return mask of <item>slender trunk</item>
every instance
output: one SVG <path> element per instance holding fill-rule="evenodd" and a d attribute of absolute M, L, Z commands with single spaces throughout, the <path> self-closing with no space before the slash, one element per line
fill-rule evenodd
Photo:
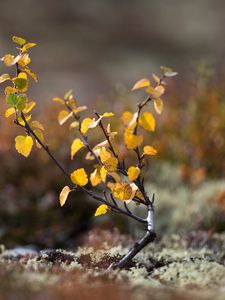
<path fill-rule="evenodd" d="M 147 231 L 143 237 L 143 238 L 136 242 L 129 252 L 122 258 L 119 262 L 111 264 L 108 269 L 108 270 L 116 268 L 124 268 L 142 249 L 150 243 L 154 241 L 156 237 L 156 234 L 154 230 L 154 210 L 153 205 L 154 204 L 150 203 L 148 205 L 148 215 L 146 219 L 148 224 Z"/>

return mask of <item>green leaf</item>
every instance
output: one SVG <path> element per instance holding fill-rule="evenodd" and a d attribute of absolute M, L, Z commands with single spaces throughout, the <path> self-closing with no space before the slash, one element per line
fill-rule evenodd
<path fill-rule="evenodd" d="M 25 109 L 26 107 L 26 102 L 22 101 L 24 100 L 19 100 L 16 106 L 17 109 L 21 111 Z"/>
<path fill-rule="evenodd" d="M 174 71 L 170 68 L 164 66 L 160 66 L 160 70 L 164 73 L 169 73 Z"/>
<path fill-rule="evenodd" d="M 13 36 L 12 39 L 13 42 L 22 46 L 23 45 L 26 43 L 26 40 L 22 38 L 17 36 Z"/>
<path fill-rule="evenodd" d="M 72 96 L 73 91 L 71 90 L 69 90 L 69 92 L 68 90 L 64 96 L 64 99 L 67 100 L 71 97 L 69 96 Z"/>
<path fill-rule="evenodd" d="M 12 106 L 16 106 L 18 101 L 18 96 L 15 94 L 10 93 L 10 94 L 7 95 L 6 99 L 6 103 Z"/>
<path fill-rule="evenodd" d="M 17 97 L 18 101 L 17 100 L 16 108 L 21 111 L 25 109 L 27 104 L 28 99 L 26 95 L 24 94 L 22 94 Z"/>
<path fill-rule="evenodd" d="M 28 82 L 25 78 L 16 78 L 14 79 L 13 80 L 13 81 L 16 86 L 19 90 L 23 90 L 27 86 Z"/>

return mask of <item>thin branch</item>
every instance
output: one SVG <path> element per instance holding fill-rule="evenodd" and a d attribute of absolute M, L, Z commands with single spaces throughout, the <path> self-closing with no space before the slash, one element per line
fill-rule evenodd
<path fill-rule="evenodd" d="M 113 201 L 114 205 L 118 207 L 118 205 L 112 193 L 110 193 L 111 200 Z"/>
<path fill-rule="evenodd" d="M 148 96 L 145 100 L 138 104 L 138 113 L 137 117 L 136 124 L 134 131 L 134 134 L 137 135 L 138 130 L 139 120 L 142 108 L 149 102 L 153 99 L 148 95 Z M 138 166 L 141 170 L 144 166 L 143 162 L 142 164 L 142 159 L 139 148 L 138 146 L 134 151 L 136 152 L 138 161 Z"/>
<path fill-rule="evenodd" d="M 55 157 L 50 151 L 47 145 L 44 145 L 43 143 L 35 133 L 30 126 L 27 121 L 23 112 L 21 110 L 21 117 L 24 122 L 25 125 L 20 124 L 18 120 L 14 120 L 14 123 L 21 127 L 25 129 L 29 135 L 33 136 L 34 138 L 41 146 L 47 153 L 51 158 L 60 170 L 70 179 L 70 175 L 58 161 Z M 17 62 L 16 65 L 16 76 L 18 77 L 21 71 Z M 21 49 L 20 52 L 21 54 Z"/>
<path fill-rule="evenodd" d="M 85 146 L 88 150 L 93 156 L 95 158 L 99 165 L 102 165 L 102 163 L 98 156 L 95 153 L 91 147 L 88 141 L 88 140 L 87 136 L 84 136 L 81 132 L 80 128 L 81 124 L 80 122 L 80 118 L 77 114 L 73 112 L 73 110 L 69 104 L 65 102 L 67 101 L 65 100 L 64 99 L 64 103 L 66 107 L 69 112 L 72 112 L 72 114 L 74 118 L 79 124 L 79 130 L 81 137 L 82 140 Z"/>
<path fill-rule="evenodd" d="M 119 213 L 126 215 L 141 223 L 147 224 L 145 223 L 147 223 L 146 219 L 141 218 L 132 214 L 130 214 L 126 211 L 119 207 L 118 204 L 113 204 L 105 200 L 105 199 L 98 195 L 94 193 L 92 193 L 94 192 L 83 187 L 79 187 L 77 188 L 85 192 L 91 197 L 96 200 L 101 202 L 102 203 L 107 205 L 111 208 Z"/>
<path fill-rule="evenodd" d="M 123 170 L 127 170 L 126 169 L 125 159 L 123 159 L 122 162 L 122 166 Z"/>
<path fill-rule="evenodd" d="M 118 158 L 118 156 L 115 151 L 111 142 L 108 134 L 105 129 L 101 120 L 100 119 L 99 125 L 102 130 L 104 135 L 108 142 L 109 146 L 109 148 L 112 152 L 115 157 Z M 100 118 L 100 116 L 96 111 L 95 113 L 98 118 Z"/>
<path fill-rule="evenodd" d="M 144 198 L 144 200 L 146 204 L 147 205 L 152 204 L 151 201 L 148 196 L 146 190 L 145 192 L 145 188 L 142 182 L 140 177 L 138 177 L 135 181 L 135 183 L 138 187 Z"/>
<path fill-rule="evenodd" d="M 23 128 L 24 129 L 26 129 L 26 127 L 20 123 L 19 123 L 18 119 L 15 119 L 14 122 L 15 124 Z"/>
<path fill-rule="evenodd" d="M 152 205 L 154 205 L 155 199 L 155 193 L 153 193 L 151 201 Z"/>
<path fill-rule="evenodd" d="M 124 206 L 128 213 L 131 214 L 132 214 L 126 203 L 127 202 L 124 202 Z"/>
<path fill-rule="evenodd" d="M 58 161 L 55 157 L 50 151 L 48 146 L 43 144 L 43 143 L 39 138 L 34 132 L 27 122 L 25 117 L 22 111 L 21 113 L 21 117 L 23 120 L 25 124 L 25 129 L 27 130 L 28 134 L 34 137 L 34 138 L 41 146 L 47 153 L 51 158 L 60 170 L 70 179 L 70 175 L 65 169 Z"/>
<path fill-rule="evenodd" d="M 134 133 L 137 134 L 138 129 L 138 125 L 139 121 L 138 123 L 139 120 L 142 108 L 150 101 L 153 99 L 148 95 L 148 96 L 145 100 L 138 104 L 138 112 L 137 121 L 136 119 L 137 124 L 134 130 Z"/>
<path fill-rule="evenodd" d="M 144 202 L 144 200 L 137 196 L 136 196 L 131 200 L 139 204 L 142 204 L 146 206 L 148 205 Z"/>
<path fill-rule="evenodd" d="M 91 147 L 88 141 L 88 140 L 87 136 L 85 136 L 81 134 L 81 139 L 82 139 L 85 146 L 88 150 L 94 157 L 100 166 L 101 166 L 103 165 L 101 161 L 97 155 L 95 153 Z"/>

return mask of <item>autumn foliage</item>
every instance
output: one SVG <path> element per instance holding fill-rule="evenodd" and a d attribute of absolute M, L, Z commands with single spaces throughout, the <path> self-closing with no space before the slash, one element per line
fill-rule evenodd
<path fill-rule="evenodd" d="M 77 153 L 83 149 L 84 160 L 91 161 L 92 171 L 88 172 L 84 167 L 78 168 L 69 173 L 56 158 L 45 141 L 45 128 L 39 120 L 33 120 L 32 111 L 36 105 L 36 101 L 30 101 L 27 95 L 30 80 L 37 81 L 37 75 L 29 68 L 30 60 L 28 50 L 37 45 L 33 43 L 27 43 L 25 39 L 13 36 L 12 40 L 20 47 L 18 55 L 7 54 L 1 59 L 6 67 L 14 67 L 16 74 L 13 76 L 7 73 L 0 75 L 0 83 L 6 82 L 5 92 L 6 102 L 9 106 L 5 113 L 6 118 L 14 118 L 14 123 L 24 130 L 26 134 L 15 136 L 15 149 L 22 155 L 28 158 L 34 146 L 43 149 L 69 180 L 68 185 L 63 187 L 59 197 L 61 206 L 65 205 L 68 195 L 73 192 L 79 190 L 101 203 L 96 209 L 95 216 L 103 215 L 111 211 L 122 214 L 146 225 L 147 233 L 143 240 L 135 245 L 128 256 L 129 260 L 146 245 L 155 238 L 154 225 L 154 193 L 150 199 L 145 190 L 143 173 L 142 171 L 146 164 L 146 160 L 153 156 L 157 155 L 157 149 L 147 142 L 145 132 L 150 133 L 156 130 L 156 121 L 153 113 L 145 110 L 149 102 L 153 102 L 156 114 L 161 114 L 163 110 L 163 102 L 161 98 L 165 92 L 166 84 L 164 79 L 178 75 L 173 70 L 161 66 L 162 76 L 152 74 L 152 79 L 141 79 L 133 86 L 132 91 L 144 88 L 147 98 L 139 103 L 136 112 L 125 111 L 118 117 L 112 112 L 105 112 L 101 114 L 95 111 L 93 115 L 87 115 L 83 118 L 83 113 L 87 110 L 87 106 L 80 106 L 73 95 L 72 91 L 68 91 L 63 97 L 56 97 L 52 100 L 60 106 L 60 111 L 58 115 L 58 122 L 60 126 L 70 122 L 69 128 L 74 134 L 74 138 L 71 142 L 70 149 L 70 158 L 76 162 Z M 147 218 L 142 218 L 134 214 L 129 204 L 142 205 L 146 207 Z M 100 130 L 102 138 L 94 146 L 89 140 L 89 136 L 93 130 Z M 114 131 L 110 121 L 113 117 L 123 124 L 120 132 Z M 124 155 L 124 147 L 127 153 L 135 153 L 135 160 L 130 164 Z M 119 264 L 121 268 L 126 262 Z"/>

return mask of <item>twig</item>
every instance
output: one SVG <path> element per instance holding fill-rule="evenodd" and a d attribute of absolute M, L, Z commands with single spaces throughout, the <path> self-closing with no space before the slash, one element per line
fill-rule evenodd
<path fill-rule="evenodd" d="M 145 223 L 147 223 L 146 219 L 141 218 L 131 213 L 131 214 L 119 207 L 117 203 L 115 204 L 110 203 L 100 196 L 94 193 L 92 193 L 94 192 L 83 187 L 79 187 L 77 188 L 85 192 L 94 199 L 101 202 L 102 203 L 107 205 L 118 212 L 119 213 L 126 215 L 141 223 L 147 224 Z"/>
<path fill-rule="evenodd" d="M 33 136 L 34 138 L 41 146 L 51 158 L 60 170 L 70 179 L 70 175 L 65 169 L 58 161 L 55 157 L 50 151 L 48 146 L 43 144 L 43 143 L 39 138 L 34 132 L 27 122 L 25 117 L 22 111 L 21 113 L 21 117 L 25 124 L 25 126 L 24 126 L 27 131 L 29 135 Z M 22 125 L 18 123 L 18 125 L 19 125 L 21 126 Z"/>

